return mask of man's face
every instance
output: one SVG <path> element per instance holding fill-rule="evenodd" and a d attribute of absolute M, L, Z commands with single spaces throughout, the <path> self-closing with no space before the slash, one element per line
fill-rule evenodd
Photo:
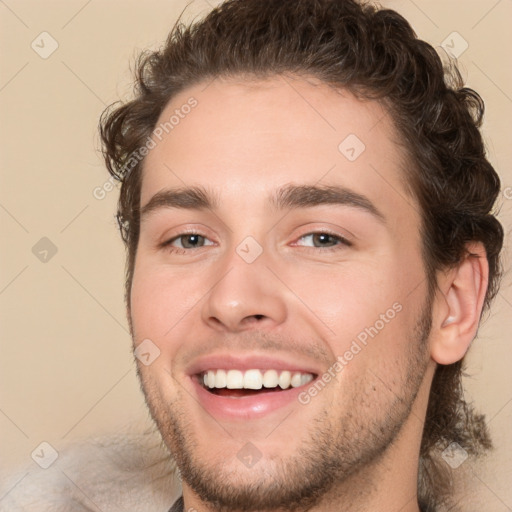
<path fill-rule="evenodd" d="M 349 93 L 299 79 L 273 78 L 265 81 L 217 80 L 187 89 L 173 99 L 162 114 L 157 126 L 175 116 L 171 130 L 159 137 L 145 161 L 141 194 L 142 220 L 131 294 L 134 345 L 144 342 L 160 356 L 147 366 L 139 362 L 140 375 L 150 410 L 179 465 L 185 485 L 219 508 L 236 505 L 250 511 L 286 504 L 311 504 L 337 484 L 366 469 L 369 481 L 376 462 L 387 455 L 400 429 L 402 438 L 418 439 L 422 424 L 411 411 L 418 390 L 429 386 L 422 380 L 429 357 L 425 341 L 428 329 L 427 285 L 421 257 L 420 220 L 416 205 L 403 186 L 403 160 L 389 116 L 377 102 L 360 102 Z M 198 103 L 192 108 L 182 108 L 192 98 Z M 156 202 L 155 194 L 171 193 Z"/>

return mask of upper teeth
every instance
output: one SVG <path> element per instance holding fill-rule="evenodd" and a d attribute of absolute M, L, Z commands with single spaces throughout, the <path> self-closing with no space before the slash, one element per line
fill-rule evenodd
<path fill-rule="evenodd" d="M 286 370 L 279 373 L 277 370 L 269 370 L 261 371 L 258 369 L 251 369 L 244 372 L 232 369 L 230 370 L 219 369 L 217 370 L 209 370 L 202 374 L 202 382 L 206 387 L 211 388 L 246 389 L 276 388 L 278 386 L 284 390 L 290 387 L 298 387 L 308 383 L 314 379 L 313 375 L 309 373 L 291 372 Z"/>

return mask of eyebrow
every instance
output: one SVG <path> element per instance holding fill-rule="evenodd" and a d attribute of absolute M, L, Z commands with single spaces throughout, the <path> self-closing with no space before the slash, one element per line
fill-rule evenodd
<path fill-rule="evenodd" d="M 178 189 L 164 189 L 156 193 L 140 211 L 140 219 L 141 221 L 155 211 L 165 208 L 194 209 L 198 210 L 209 209 L 214 209 L 218 206 L 218 202 L 214 195 L 202 187 L 187 187 Z"/>
<path fill-rule="evenodd" d="M 339 186 L 328 186 L 288 185 L 278 190 L 274 197 L 271 200 L 271 204 L 278 209 L 289 209 L 304 208 L 325 205 L 344 205 L 362 210 L 369 213 L 382 223 L 385 223 L 386 219 L 380 210 L 373 204 L 369 198 L 348 188 Z"/>
<path fill-rule="evenodd" d="M 375 205 L 367 197 L 348 188 L 337 186 L 295 185 L 287 185 L 277 190 L 275 194 L 271 196 L 269 202 L 272 207 L 279 210 L 305 208 L 326 205 L 344 205 L 362 210 L 369 213 L 382 223 L 385 223 L 385 217 Z M 195 186 L 176 189 L 164 189 L 156 193 L 141 210 L 140 215 L 141 221 L 155 211 L 165 208 L 173 208 L 194 210 L 215 210 L 219 204 L 218 198 L 214 194 L 203 187 Z"/>

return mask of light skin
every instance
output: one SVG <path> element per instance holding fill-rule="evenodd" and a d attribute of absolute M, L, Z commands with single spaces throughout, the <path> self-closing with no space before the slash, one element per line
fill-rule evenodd
<path fill-rule="evenodd" d="M 190 87 L 172 99 L 160 117 L 163 122 L 193 95 L 199 104 L 145 157 L 141 194 L 142 222 L 131 293 L 131 316 L 135 346 L 148 338 L 160 349 L 160 355 L 149 367 L 139 363 L 139 371 L 149 408 L 182 472 L 185 510 L 210 511 L 235 510 L 388 511 L 417 512 L 416 483 L 420 442 L 431 381 L 437 363 L 448 364 L 462 358 L 477 330 L 487 283 L 488 270 L 484 251 L 478 243 L 467 247 L 480 258 L 466 258 L 459 267 L 438 273 L 438 289 L 429 308 L 427 283 L 421 253 L 419 206 L 402 184 L 406 162 L 390 117 L 378 102 L 358 100 L 347 91 L 336 91 L 311 78 L 273 77 L 266 80 L 220 79 Z M 276 366 L 285 362 L 321 378 L 364 329 L 378 325 L 378 333 L 305 405 L 292 394 L 309 389 L 314 382 L 287 393 L 294 398 L 268 409 L 264 398 L 242 415 L 233 412 L 246 397 L 231 398 L 230 411 L 203 401 L 194 373 L 208 356 L 216 356 L 216 368 L 222 368 L 223 357 L 250 362 L 260 356 Z M 338 146 L 351 133 L 365 144 L 365 150 L 352 162 Z M 401 309 L 381 327 L 375 322 L 395 304 Z M 241 457 L 247 449 L 259 460 L 249 467 Z M 153 198 L 164 191 L 175 192 L 157 204 Z M 243 256 L 262 252 L 250 263 Z"/>

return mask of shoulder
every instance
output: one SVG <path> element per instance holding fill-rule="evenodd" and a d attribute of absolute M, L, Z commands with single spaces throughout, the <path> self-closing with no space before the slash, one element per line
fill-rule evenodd
<path fill-rule="evenodd" d="M 170 506 L 180 494 L 180 484 L 175 475 L 174 466 L 158 435 L 152 431 L 143 433 L 113 435 L 92 439 L 71 445 L 61 451 L 57 460 L 47 469 L 43 469 L 34 464 L 9 472 L 8 478 L 3 478 L 2 491 L 3 499 L 0 495 L 0 512 L 62 512 L 66 511 L 83 512 L 118 509 L 123 510 L 141 509 L 167 512 Z"/>

